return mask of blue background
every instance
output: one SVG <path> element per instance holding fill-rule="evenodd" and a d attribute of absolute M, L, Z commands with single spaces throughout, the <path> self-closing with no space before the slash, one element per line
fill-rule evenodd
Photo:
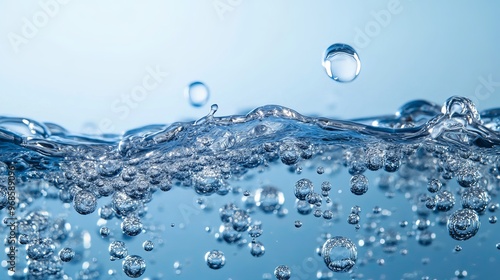
<path fill-rule="evenodd" d="M 40 121 L 55 122 L 73 131 L 90 133 L 119 132 L 142 125 L 198 118 L 208 113 L 211 102 L 219 105 L 218 115 L 240 114 L 260 105 L 277 104 L 289 107 L 308 115 L 319 115 L 344 119 L 393 113 L 405 102 L 416 99 L 425 99 L 441 104 L 451 95 L 472 97 L 480 110 L 500 106 L 500 51 L 499 20 L 500 3 L 492 1 L 475 2 L 469 1 L 259 1 L 240 0 L 196 1 L 76 1 L 58 2 L 44 1 L 0 1 L 0 115 L 29 117 Z M 277 171 L 246 183 L 241 187 L 251 189 L 268 181 L 284 190 L 290 215 L 284 219 L 256 214 L 257 219 L 265 220 L 262 241 L 268 250 L 263 258 L 255 259 L 247 251 L 216 242 L 213 235 L 219 225 L 217 209 L 228 198 L 212 197 L 214 210 L 208 214 L 196 208 L 191 191 L 178 189 L 159 195 L 150 205 L 151 222 L 166 226 L 158 238 L 154 231 L 129 242 L 129 252 L 142 255 L 148 262 L 148 275 L 184 279 L 258 279 L 280 264 L 303 267 L 308 257 L 314 258 L 310 265 L 325 268 L 314 252 L 321 223 L 311 216 L 299 217 L 294 208 L 290 186 L 304 175 L 285 176 Z M 387 265 L 380 267 L 373 261 L 366 270 L 360 270 L 367 278 L 398 279 L 406 272 L 416 273 L 418 280 L 423 275 L 451 279 L 455 270 L 465 268 L 484 279 L 491 275 L 486 269 L 497 264 L 491 226 L 483 218 L 482 237 L 477 236 L 474 242 L 462 244 L 464 251 L 458 254 L 450 253 L 457 243 L 447 237 L 443 228 L 436 229 L 440 242 L 437 247 L 423 248 L 415 245 L 415 239 L 407 241 L 416 253 L 402 258 L 397 251 L 391 258 L 376 250 L 376 256 L 387 257 Z M 329 79 L 321 65 L 323 51 L 333 43 L 348 43 L 357 50 L 361 60 L 361 75 L 352 83 L 341 84 Z M 126 113 L 117 109 L 148 76 L 148 69 L 159 69 L 167 75 L 139 101 L 127 106 Z M 211 90 L 210 100 L 203 108 L 191 107 L 184 95 L 185 86 L 194 81 L 203 81 Z M 52 205 L 40 202 L 46 208 L 67 214 L 76 229 L 97 233 L 96 215 L 82 217 L 56 203 Z M 107 243 L 94 236 L 91 256 L 98 256 L 104 270 L 117 269 L 118 275 L 109 278 L 122 279 L 121 262 L 108 262 Z M 353 204 L 361 205 L 365 214 L 386 198 L 374 188 L 369 195 L 357 200 L 338 196 L 345 204 L 343 216 Z M 209 270 L 203 262 L 204 252 L 218 247 L 226 253 L 227 265 L 220 271 Z M 409 205 L 402 196 L 383 206 L 397 210 L 387 226 L 397 227 L 400 220 L 411 217 Z M 139 246 L 147 238 L 166 242 L 151 253 L 144 252 Z M 346 224 L 344 215 L 337 234 L 356 236 L 354 229 Z M 346 189 L 349 177 L 343 173 L 335 190 Z M 183 266 L 181 276 L 175 276 L 173 261 L 180 261 Z M 295 229 L 292 222 L 302 218 L 303 228 Z M 431 258 L 431 265 L 422 265 L 421 259 Z M 206 225 L 214 229 L 211 235 L 204 231 Z M 360 256 L 367 253 L 367 249 L 359 248 Z M 52 14 L 43 19 L 46 8 Z M 485 79 L 495 82 L 485 87 Z M 69 269 L 79 269 L 80 265 L 70 265 Z M 119 224 L 109 226 L 119 231 Z M 477 252 L 479 245 L 486 251 Z M 323 178 L 317 178 L 317 188 Z M 187 233 L 178 227 L 183 224 Z"/>

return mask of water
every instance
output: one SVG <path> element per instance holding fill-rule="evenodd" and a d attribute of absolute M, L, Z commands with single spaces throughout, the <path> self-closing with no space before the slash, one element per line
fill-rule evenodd
<path fill-rule="evenodd" d="M 190 83 L 185 90 L 185 95 L 191 105 L 195 107 L 200 107 L 204 105 L 208 102 L 209 98 L 209 90 L 207 86 L 203 83 L 198 81 Z"/>
<path fill-rule="evenodd" d="M 472 277 L 484 279 L 491 275 L 490 267 L 498 258 L 498 231 L 496 221 L 500 173 L 500 108 L 478 112 L 472 102 L 463 97 L 450 97 L 442 106 L 419 100 L 404 104 L 395 115 L 348 120 L 304 116 L 288 108 L 277 106 L 258 107 L 246 115 L 216 116 L 217 106 L 212 106 L 210 113 L 196 121 L 147 126 L 116 135 L 91 136 L 74 134 L 55 124 L 20 118 L 0 117 L 0 205 L 5 225 L 0 231 L 7 241 L 14 240 L 16 271 L 9 271 L 9 262 L 2 262 L 2 273 L 22 279 L 29 274 L 32 279 L 124 279 L 136 277 L 194 279 L 201 275 L 207 279 L 262 279 L 270 276 L 279 279 L 362 279 L 387 277 L 387 269 L 398 271 L 396 279 Z M 9 181 L 17 195 L 12 207 Z M 11 218 L 16 218 L 14 232 L 10 232 Z M 9 258 L 10 247 L 6 247 L 5 259 Z"/>
<path fill-rule="evenodd" d="M 361 63 L 358 55 L 356 51 L 350 46 L 346 44 L 338 43 L 332 45 L 328 47 L 324 54 L 323 62 L 323 66 L 325 69 L 328 76 L 335 81 L 344 83 L 353 81 L 358 76 L 361 69 Z"/>

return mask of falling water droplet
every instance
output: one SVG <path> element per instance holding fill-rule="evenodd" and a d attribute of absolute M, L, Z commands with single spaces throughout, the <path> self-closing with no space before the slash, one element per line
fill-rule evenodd
<path fill-rule="evenodd" d="M 196 81 L 188 85 L 188 86 L 185 91 L 185 95 L 189 101 L 192 106 L 196 107 L 200 107 L 206 104 L 209 98 L 209 89 L 204 83 Z"/>
<path fill-rule="evenodd" d="M 350 46 L 345 44 L 338 43 L 330 46 L 325 52 L 323 61 L 323 65 L 329 77 L 338 82 L 344 83 L 353 81 L 359 74 L 361 66 L 359 57 L 356 51 Z"/>

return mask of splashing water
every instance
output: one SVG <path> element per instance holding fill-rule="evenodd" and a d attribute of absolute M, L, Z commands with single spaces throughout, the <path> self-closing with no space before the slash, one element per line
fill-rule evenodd
<path fill-rule="evenodd" d="M 448 253 L 461 241 L 460 254 L 452 254 L 455 259 L 467 256 L 468 244 L 482 234 L 485 247 L 494 248 L 499 241 L 487 237 L 499 235 L 494 222 L 479 223 L 497 210 L 500 172 L 500 108 L 478 112 L 470 99 L 452 96 L 441 106 L 421 100 L 407 103 L 393 116 L 366 118 L 346 121 L 304 116 L 288 108 L 277 106 L 260 107 L 243 116 L 216 117 L 217 106 L 212 106 L 210 114 L 196 121 L 142 127 L 117 135 L 94 137 L 70 133 L 58 125 L 22 118 L 0 117 L 0 209 L 15 210 L 2 212 L 5 224 L 9 224 L 10 213 L 16 216 L 17 271 L 5 273 L 12 276 L 39 279 L 102 279 L 113 260 L 122 259 L 122 267 L 107 274 L 122 277 L 160 277 L 154 271 L 167 275 L 163 258 L 149 257 L 162 252 L 179 254 L 175 273 L 192 279 L 197 274 L 227 272 L 237 279 L 253 279 L 274 273 L 276 279 L 303 278 L 333 273 L 360 278 L 368 269 L 395 264 L 409 268 L 400 275 L 417 275 L 420 279 L 434 273 L 432 262 L 425 261 L 425 267 L 406 267 L 412 263 L 385 256 L 400 251 L 402 257 L 420 256 L 427 260 L 429 252 L 423 249 L 436 243 L 449 244 Z M 249 251 L 243 256 L 233 253 L 225 255 L 220 250 L 207 251 L 213 244 L 205 241 L 196 244 L 206 249 L 191 252 L 185 266 L 180 266 L 181 253 L 163 246 L 165 233 L 171 243 L 179 243 L 199 228 L 203 236 L 212 235 L 227 248 Z M 249 273 L 232 270 L 237 260 L 244 263 L 264 261 Z M 448 277 L 458 269 L 471 275 L 482 276 L 479 262 L 466 267 L 452 267 Z M 110 261 L 100 258 L 100 265 L 92 257 L 100 245 L 108 248 Z M 187 207 L 181 203 L 181 193 L 187 190 L 197 198 L 194 206 Z M 299 244 L 280 242 L 280 230 L 301 239 Z M 16 194 L 15 208 L 9 209 L 10 186 L 15 184 Z M 149 212 L 157 201 L 173 198 L 172 203 L 161 203 L 157 209 L 166 209 L 163 213 Z M 174 223 L 172 206 L 180 211 L 183 221 Z M 0 232 L 8 241 L 11 233 L 8 227 L 1 227 Z M 277 256 L 281 250 L 292 257 L 281 261 Z M 44 210 L 50 206 L 64 214 Z M 80 264 L 78 269 L 68 264 Z M 84 218 L 91 222 L 84 226 Z"/>

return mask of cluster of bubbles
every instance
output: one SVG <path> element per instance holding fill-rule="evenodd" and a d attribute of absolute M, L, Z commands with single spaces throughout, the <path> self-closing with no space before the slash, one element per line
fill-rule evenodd
<path fill-rule="evenodd" d="M 53 218 L 45 211 L 30 211 L 30 207 L 40 198 L 61 202 L 71 206 L 78 215 L 95 215 L 99 220 L 99 235 L 107 242 L 111 260 L 121 260 L 123 273 L 132 278 L 140 277 L 146 272 L 146 260 L 139 255 L 129 255 L 126 240 L 143 235 L 147 229 L 147 206 L 154 198 L 156 192 L 167 192 L 176 187 L 191 187 L 198 196 L 225 195 L 232 192 L 232 180 L 245 180 L 252 170 L 263 171 L 278 163 L 284 165 L 294 174 L 302 174 L 304 166 L 311 166 L 323 177 L 345 168 L 351 179 L 347 182 L 338 183 L 348 185 L 353 198 L 367 195 L 368 187 L 377 188 L 390 198 L 400 194 L 406 197 L 415 216 L 399 223 L 399 228 L 382 227 L 380 221 L 391 215 L 391 211 L 378 206 L 361 218 L 361 207 L 355 205 L 343 220 L 356 227 L 359 236 L 353 237 L 325 235 L 318 253 L 324 260 L 326 269 L 338 273 L 352 271 L 355 266 L 366 264 L 373 256 L 358 258 L 356 246 L 380 246 L 385 253 L 393 253 L 400 249 L 402 254 L 409 253 L 399 246 L 410 237 L 423 246 L 432 246 L 437 226 L 446 228 L 452 240 L 462 241 L 473 238 L 480 230 L 482 217 L 489 213 L 488 221 L 494 225 L 499 204 L 495 201 L 500 190 L 500 159 L 498 155 L 500 143 L 500 113 L 494 110 L 479 114 L 469 99 L 452 96 L 442 107 L 423 101 L 412 102 L 402 107 L 395 116 L 351 121 L 341 121 L 303 116 L 290 109 L 278 106 L 268 106 L 257 108 L 245 116 L 215 117 L 216 107 L 206 117 L 194 122 L 176 123 L 169 126 L 150 126 L 127 132 L 122 136 L 108 136 L 100 138 L 72 135 L 57 125 L 38 123 L 32 120 L 0 119 L 0 160 L 14 166 L 18 175 L 18 203 L 22 216 L 19 220 L 19 245 L 26 245 L 22 252 L 27 258 L 27 274 L 36 279 L 64 277 L 64 263 L 80 262 L 90 258 L 83 253 L 90 245 L 87 231 L 78 234 L 64 218 Z M 221 223 L 215 236 L 219 241 L 238 246 L 248 246 L 251 257 L 263 257 L 267 251 L 259 238 L 263 233 L 263 223 L 254 219 L 256 211 L 266 215 L 286 216 L 285 195 L 281 188 L 267 184 L 243 192 L 242 206 L 232 202 L 221 204 L 218 212 Z M 326 179 L 318 189 L 312 179 L 302 175 L 291 187 L 297 213 L 305 217 L 311 215 L 331 224 L 340 221 L 342 204 L 331 199 L 332 183 Z M 205 259 L 208 268 L 221 269 L 227 260 L 220 250 L 206 252 Z M 79 273 L 81 279 L 99 279 L 100 275 L 94 261 L 88 261 Z M 292 272 L 288 266 L 277 266 L 274 272 L 276 279 L 290 279 Z M 125 241 L 116 240 L 106 222 L 117 221 Z M 2 185 L 0 189 L 0 209 L 5 208 L 8 194 L 7 187 Z M 142 244 L 145 252 L 153 250 L 154 243 L 148 239 Z M 368 179 L 367 172 L 380 171 L 376 180 Z M 300 219 L 293 224 L 301 230 L 305 227 Z M 20 132 L 26 125 L 30 130 L 29 137 Z M 381 257 L 375 262 L 383 266 L 387 261 Z M 0 169 L 6 174 L 7 164 L 1 164 Z M 11 125 L 10 130 L 2 128 L 6 121 Z M 437 223 L 430 222 L 433 216 L 437 216 Z"/>

